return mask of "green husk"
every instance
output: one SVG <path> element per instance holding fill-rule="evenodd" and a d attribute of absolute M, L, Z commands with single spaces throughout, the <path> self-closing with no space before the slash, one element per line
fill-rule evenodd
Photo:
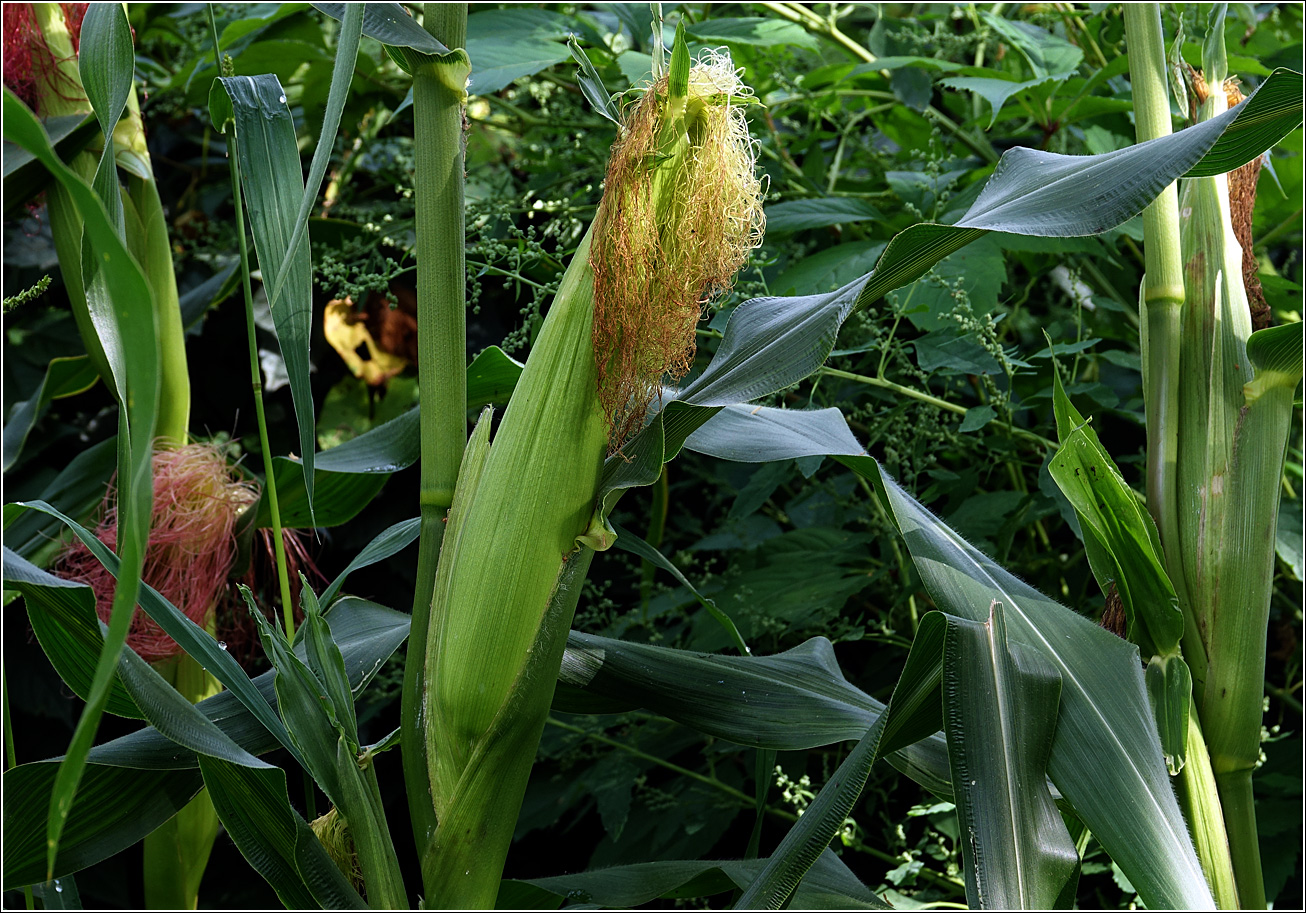
<path fill-rule="evenodd" d="M 589 546 L 606 547 L 613 540 L 595 506 L 605 453 L 635 427 L 662 376 L 684 371 L 702 300 L 726 286 L 760 233 L 760 199 L 742 118 L 734 107 L 740 88 L 726 58 L 713 58 L 692 69 L 682 35 L 673 53 L 671 72 L 632 108 L 613 153 L 603 205 L 570 263 L 492 444 L 488 444 L 489 421 L 482 419 L 463 457 L 436 574 L 425 654 L 426 691 L 421 715 L 437 827 L 422 861 L 428 906 L 492 907 L 582 582 L 592 554 Z M 732 209 L 722 199 L 746 201 Z"/>
<path fill-rule="evenodd" d="M 1258 359 L 1243 272 L 1244 255 L 1235 231 L 1227 174 L 1184 181 L 1181 204 L 1181 230 L 1186 298 L 1184 307 L 1181 375 L 1188 379 L 1181 394 L 1176 502 L 1185 587 L 1207 662 L 1194 668 L 1194 693 L 1223 810 L 1241 907 L 1265 907 L 1250 777 L 1259 759 L 1266 641 L 1274 561 L 1280 479 L 1291 422 L 1293 393 L 1301 376 L 1300 342 L 1295 360 Z M 1196 80 L 1202 121 L 1219 115 L 1228 108 L 1222 7 L 1213 12 L 1203 53 L 1204 79 Z"/>

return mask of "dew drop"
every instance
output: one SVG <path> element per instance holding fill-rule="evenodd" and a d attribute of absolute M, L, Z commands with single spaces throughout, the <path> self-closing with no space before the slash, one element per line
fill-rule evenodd
<path fill-rule="evenodd" d="M 279 98 L 279 102 L 283 104 L 285 104 L 287 99 L 285 95 L 281 95 Z"/>
<path fill-rule="evenodd" d="M 61 883 L 56 880 L 54 883 L 55 890 L 58 894 L 63 892 L 63 887 Z"/>
<path fill-rule="evenodd" d="M 226 651 L 228 650 L 228 644 L 224 641 L 219 641 L 218 644 L 219 649 Z"/>

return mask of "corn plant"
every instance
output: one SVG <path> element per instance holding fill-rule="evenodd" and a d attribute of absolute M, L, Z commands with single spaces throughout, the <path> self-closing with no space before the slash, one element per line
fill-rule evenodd
<path fill-rule="evenodd" d="M 238 235 L 268 496 L 248 509 L 261 524 L 335 525 L 377 493 L 370 480 L 420 461 L 419 516 L 380 533 L 322 593 L 301 577 L 302 626 L 270 624 L 252 591 L 242 591 L 273 670 L 252 679 L 210 634 L 140 578 L 150 502 L 149 441 L 158 416 L 154 292 L 104 206 L 109 194 L 62 163 L 41 123 L 7 91 L 4 129 L 58 180 L 87 228 L 87 287 L 107 305 L 96 328 L 120 403 L 118 554 L 69 514 L 42 499 L 6 506 L 6 525 L 40 513 L 57 519 L 118 579 L 110 624 L 102 632 L 91 594 L 5 544 L 5 585 L 23 596 L 42 647 L 88 708 L 66 756 L 6 771 L 4 886 L 38 886 L 46 903 L 73 885 L 70 875 L 154 833 L 205 787 L 228 836 L 288 907 L 485 908 L 575 896 L 614 906 L 638 905 L 689 885 L 735 891 L 737 907 L 883 905 L 830 849 L 880 758 L 956 806 L 966 902 L 977 907 L 1052 907 L 1073 903 L 1087 833 L 1098 839 L 1149 907 L 1264 906 L 1249 783 L 1258 742 L 1267 592 L 1278 484 L 1301 366 L 1299 323 L 1250 334 L 1222 175 L 1253 161 L 1301 123 L 1301 74 L 1277 69 L 1249 99 L 1223 111 L 1223 12 L 1216 10 L 1205 56 L 1205 117 L 1171 133 L 1159 18 L 1154 7 L 1126 12 L 1139 144 L 1092 156 L 1069 156 L 1020 147 L 1007 151 L 967 210 L 953 222 L 920 221 L 893 237 L 870 271 L 832 292 L 752 298 L 734 309 L 708 365 L 691 374 L 700 304 L 728 288 L 763 234 L 762 195 L 748 123 L 757 103 L 723 51 L 691 53 L 684 20 L 666 49 L 656 6 L 648 82 L 615 102 L 580 44 L 571 43 L 582 93 L 617 128 L 601 204 L 581 236 L 523 368 L 493 349 L 466 364 L 464 114 L 479 77 L 463 4 L 428 5 L 420 25 L 396 4 L 316 4 L 341 25 L 325 124 L 305 183 L 287 91 L 274 75 L 237 75 L 211 10 L 210 117 L 228 139 L 235 212 L 247 208 L 266 295 L 293 390 L 300 457 L 273 460 L 263 411 L 244 225 Z M 1120 595 L 1126 638 L 1107 631 L 1025 584 L 934 516 L 870 457 L 838 409 L 795 410 L 754 403 L 821 371 L 846 323 L 990 232 L 1039 238 L 1086 237 L 1113 229 L 1145 209 L 1148 277 L 1142 290 L 1150 463 L 1146 511 L 1058 380 L 1053 405 L 1059 441 L 1048 469 L 1078 518 L 1092 575 Z M 774 656 L 754 655 L 729 615 L 699 595 L 739 655 L 708 654 L 605 638 L 571 629 L 594 553 L 618 546 L 687 580 L 657 548 L 612 520 L 622 495 L 665 479 L 665 466 L 684 450 L 746 463 L 828 456 L 849 469 L 901 538 L 935 610 L 922 617 L 887 705 L 847 683 L 824 638 Z M 502 875 L 549 710 L 596 713 L 643 707 L 698 731 L 767 752 L 848 742 L 856 744 L 769 857 L 738 860 L 661 861 L 520 883 Z M 309 223 L 355 64 L 360 34 L 376 40 L 412 79 L 421 408 L 315 456 L 308 365 Z M 123 643 L 135 603 L 226 689 L 194 705 Z M 420 539 L 411 614 L 341 594 L 346 574 L 390 556 Z M 355 701 L 388 657 L 407 641 L 399 728 L 365 745 Z M 398 746 L 421 882 L 406 881 L 381 793 L 377 756 Z M 149 726 L 91 747 L 101 709 Z M 484 404 L 490 374 L 513 389 L 501 421 Z M 779 4 L 771 11 L 835 38 L 838 29 Z M 292 799 L 288 773 L 299 766 L 309 790 L 303 812 Z M 114 131 L 115 106 L 94 106 L 103 133 Z M 1183 178 L 1187 202 L 1181 231 L 1174 183 Z M 317 790 L 332 807 L 310 823 Z M 1230 589 L 1247 610 L 1231 620 Z"/>

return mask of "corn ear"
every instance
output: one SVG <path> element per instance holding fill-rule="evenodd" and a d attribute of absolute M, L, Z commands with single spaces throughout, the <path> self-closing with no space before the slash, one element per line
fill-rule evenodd
<path fill-rule="evenodd" d="M 1180 210 L 1185 289 L 1180 375 L 1187 379 L 1180 396 L 1176 502 L 1184 586 L 1204 655 L 1192 662 L 1194 694 L 1223 811 L 1240 906 L 1262 909 L 1265 905 L 1250 777 L 1259 759 L 1267 627 L 1273 570 L 1280 481 L 1291 421 L 1293 392 L 1302 376 L 1300 325 L 1252 332 L 1252 317 L 1243 277 L 1244 252 L 1235 232 L 1236 219 L 1232 211 L 1228 175 L 1186 180 Z M 1203 121 L 1228 110 L 1222 8 L 1215 8 L 1203 53 L 1204 79 L 1196 84 Z M 1241 204 L 1249 207 L 1255 195 L 1240 191 Z"/>
<path fill-rule="evenodd" d="M 678 34 L 670 72 L 631 109 L 614 150 L 601 209 L 569 265 L 491 446 L 483 417 L 463 458 L 437 571 L 426 654 L 427 691 L 422 718 L 436 826 L 422 863 L 428 904 L 450 907 L 492 906 L 578 596 L 593 550 L 610 545 L 614 536 L 595 504 L 605 454 L 639 426 L 644 409 L 664 374 L 682 375 L 692 354 L 694 329 L 704 299 L 726 287 L 760 235 L 760 188 L 752 172 L 752 149 L 737 103 L 744 93 L 726 57 L 714 57 L 691 68 L 683 34 Z"/>

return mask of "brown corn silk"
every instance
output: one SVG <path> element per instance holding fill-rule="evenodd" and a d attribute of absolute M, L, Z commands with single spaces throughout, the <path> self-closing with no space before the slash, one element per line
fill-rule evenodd
<path fill-rule="evenodd" d="M 1262 157 L 1258 156 L 1251 161 L 1228 174 L 1232 227 L 1242 250 L 1242 274 L 1250 311 L 1253 331 L 1271 326 L 1272 316 L 1258 276 L 1259 265 L 1253 252 L 1252 233 L 1252 221 L 1258 179 L 1263 163 Z M 1234 80 L 1227 80 L 1224 85 L 1230 109 L 1245 99 Z"/>
<path fill-rule="evenodd" d="M 591 261 L 595 277 L 593 339 L 600 397 L 614 450 L 641 426 L 648 407 L 666 376 L 674 383 L 689 371 L 695 351 L 695 328 L 705 303 L 729 288 L 751 250 L 760 244 L 764 227 L 760 184 L 754 172 L 755 154 L 741 103 L 751 91 L 740 82 L 728 56 L 705 50 L 690 72 L 683 133 L 668 142 L 667 125 L 671 107 L 665 75 L 629 109 L 609 162 L 604 196 L 596 218 Z"/>

